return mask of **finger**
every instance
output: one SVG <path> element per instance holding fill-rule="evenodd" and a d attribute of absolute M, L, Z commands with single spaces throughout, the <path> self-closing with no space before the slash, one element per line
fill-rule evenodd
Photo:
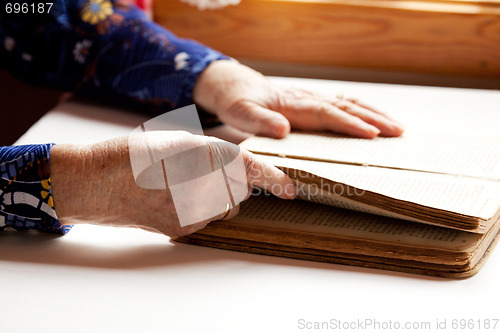
<path fill-rule="evenodd" d="M 249 184 L 247 185 L 248 187 L 248 191 L 247 195 L 243 201 L 245 201 L 250 198 L 250 197 L 252 194 L 254 189 L 253 185 Z"/>
<path fill-rule="evenodd" d="M 360 106 L 361 107 L 374 112 L 383 116 L 390 119 L 395 120 L 391 116 L 386 113 L 381 111 L 376 108 L 372 107 L 372 106 L 365 103 L 354 98 L 345 98 L 342 100 L 345 100 L 349 102 Z"/>
<path fill-rule="evenodd" d="M 220 214 L 219 214 L 215 216 L 214 217 L 202 222 L 207 224 L 213 221 L 224 220 L 228 220 L 234 217 L 239 213 L 240 206 L 239 204 L 234 207 L 228 207 L 228 209 Z"/>
<path fill-rule="evenodd" d="M 166 234 L 172 237 L 174 239 L 186 235 L 196 232 L 204 228 L 211 222 L 221 220 L 228 220 L 235 217 L 239 212 L 240 206 L 239 204 L 234 207 L 218 215 L 200 222 L 195 223 L 187 226 L 179 227 L 173 231 L 171 230 L 166 231 L 160 230 L 156 230 L 156 232 Z"/>
<path fill-rule="evenodd" d="M 220 116 L 222 121 L 238 129 L 248 132 L 276 138 L 281 138 L 286 136 L 290 131 L 290 124 L 286 118 L 281 114 L 265 108 L 253 102 L 247 100 L 243 100 L 233 104 L 224 112 Z"/>
<path fill-rule="evenodd" d="M 386 114 L 353 98 L 336 97 L 332 97 L 321 95 L 316 95 L 317 99 L 325 101 L 345 111 L 362 119 L 366 122 L 380 129 L 381 131 L 380 135 L 385 136 L 399 136 L 404 132 L 404 127 L 398 122 Z"/>
<path fill-rule="evenodd" d="M 289 103 L 284 111 L 283 111 L 294 127 L 303 129 L 316 130 L 316 129 L 329 130 L 348 135 L 365 138 L 372 138 L 376 136 L 380 133 L 379 129 L 357 117 L 347 113 L 334 106 L 329 103 L 311 99 L 296 100 L 294 103 Z"/>
<path fill-rule="evenodd" d="M 222 213 L 208 219 L 186 226 L 179 226 L 173 230 L 167 229 L 169 230 L 158 230 L 154 229 L 149 231 L 153 231 L 168 235 L 174 239 L 179 237 L 193 233 L 198 231 L 204 228 L 211 222 L 221 220 L 228 220 L 235 217 L 239 212 L 240 206 L 239 204 L 234 207 L 228 207 L 228 210 Z"/>
<path fill-rule="evenodd" d="M 268 163 L 259 159 L 253 154 L 246 150 L 242 149 L 243 156 L 247 172 L 247 177 L 249 185 L 254 185 L 267 190 L 276 196 L 283 199 L 294 199 L 297 194 L 297 188 L 294 181 L 288 177 L 285 173 Z"/>
<path fill-rule="evenodd" d="M 391 120 L 404 131 L 404 126 L 397 120 L 388 114 L 379 110 L 379 109 L 372 107 L 372 106 L 353 98 L 348 98 L 344 99 L 363 108 L 371 111 Z"/>
<path fill-rule="evenodd" d="M 400 136 L 404 130 L 403 126 L 398 122 L 383 112 L 380 111 L 353 98 L 333 97 L 326 95 L 311 93 L 309 93 L 309 99 L 314 99 L 332 104 L 340 109 L 348 112 L 359 117 L 368 123 L 373 125 L 381 130 L 381 135 L 388 136 Z M 288 91 L 288 95 L 299 96 L 303 96 L 304 99 L 308 92 L 300 89 L 295 89 Z"/>
<path fill-rule="evenodd" d="M 386 136 L 399 136 L 403 133 L 404 129 L 400 124 L 393 120 L 371 110 L 369 110 L 358 105 L 350 102 L 346 100 L 341 100 L 335 105 L 340 109 L 363 120 L 363 121 L 376 127 L 381 131 L 379 135 Z"/>
<path fill-rule="evenodd" d="M 224 214 L 225 216 L 222 217 L 222 220 L 229 220 L 236 216 L 239 213 L 240 207 L 239 203 L 238 205 L 237 205 L 229 210 L 230 211 Z"/>

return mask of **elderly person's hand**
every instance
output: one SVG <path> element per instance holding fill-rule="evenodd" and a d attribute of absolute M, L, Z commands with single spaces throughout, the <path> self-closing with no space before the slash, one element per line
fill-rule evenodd
<path fill-rule="evenodd" d="M 378 135 L 385 136 L 398 136 L 402 134 L 403 127 L 383 113 L 354 100 L 321 95 L 295 88 L 282 88 L 274 84 L 259 73 L 234 61 L 222 60 L 213 63 L 203 72 L 197 82 L 193 93 L 194 101 L 208 111 L 216 115 L 225 123 L 243 131 L 278 138 L 286 136 L 290 132 L 290 127 L 308 130 L 328 130 L 349 135 L 365 138 L 372 138 Z"/>
<path fill-rule="evenodd" d="M 225 213 L 182 227 L 180 226 L 170 189 L 145 189 L 138 186 L 134 178 L 129 153 L 129 141 L 127 136 L 100 143 L 89 145 L 57 145 L 52 148 L 50 159 L 51 181 L 55 208 L 62 224 L 88 223 L 112 226 L 135 227 L 164 234 L 174 238 L 197 231 L 211 221 L 223 218 Z M 242 158 L 246 173 L 246 180 L 235 185 L 243 196 L 240 201 L 248 198 L 253 185 L 261 187 L 284 199 L 293 199 L 297 193 L 296 185 L 280 170 L 256 159 L 254 155 L 230 143 L 224 142 L 222 150 L 234 148 Z M 194 146 L 204 145 L 212 147 L 214 160 L 225 152 L 213 148 L 213 142 L 223 142 L 218 139 L 178 131 L 174 132 L 151 132 L 149 149 L 156 151 L 185 151 Z M 208 199 L 214 195 L 214 183 L 203 183 L 198 190 Z M 186 174 L 188 178 L 197 166 L 184 165 L 180 159 L 176 162 L 175 169 Z M 227 218 L 237 215 L 238 209 L 232 209 Z M 189 208 L 196 210 L 202 208 L 194 206 Z M 189 204 L 189 197 L 186 197 L 186 204 Z"/>

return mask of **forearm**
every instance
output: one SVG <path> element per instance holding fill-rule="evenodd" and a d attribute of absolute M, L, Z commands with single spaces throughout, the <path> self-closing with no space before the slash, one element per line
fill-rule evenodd
<path fill-rule="evenodd" d="M 51 152 L 50 166 L 52 185 L 52 191 L 57 214 L 61 222 L 65 224 L 96 223 L 102 222 L 105 217 L 112 218 L 112 204 L 122 193 L 115 193 L 117 179 L 121 180 L 123 184 L 133 182 L 129 160 L 127 141 L 126 137 L 91 145 L 60 145 L 54 146 Z"/>
<path fill-rule="evenodd" d="M 51 154 L 50 166 L 51 174 L 52 191 L 55 205 L 59 219 L 62 223 L 73 224 L 77 224 L 79 221 L 78 217 L 81 213 L 82 207 L 79 206 L 82 200 L 80 193 L 86 192 L 89 183 L 85 181 L 84 174 L 85 170 L 88 166 L 84 157 L 87 153 L 83 147 L 75 145 L 58 145 L 53 147 Z"/>

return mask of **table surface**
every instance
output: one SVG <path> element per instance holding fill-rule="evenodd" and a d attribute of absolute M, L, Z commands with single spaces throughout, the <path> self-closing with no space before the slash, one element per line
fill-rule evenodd
<path fill-rule="evenodd" d="M 80 225 L 63 237 L 34 233 L 3 232 L 0 237 L 0 283 L 3 287 L 0 299 L 0 332 L 9 332 L 227 332 L 302 332 L 315 325 L 331 325 L 326 331 L 340 331 L 336 325 L 350 325 L 349 331 L 384 331 L 383 327 L 429 327 L 428 332 L 437 330 L 438 320 L 442 332 L 457 332 L 454 320 L 474 320 L 466 323 L 476 331 L 500 331 L 500 323 L 491 328 L 500 317 L 498 309 L 500 270 L 500 249 L 494 251 L 486 264 L 476 276 L 465 280 L 449 280 L 371 269 L 272 257 L 171 243 L 167 237 L 139 230 Z M 332 94 L 342 93 L 361 98 L 384 110 L 403 122 L 410 131 L 425 126 L 428 131 L 497 131 L 500 123 L 500 91 L 407 86 L 301 79 L 271 78 L 281 84 L 290 84 Z M 65 102 L 43 116 L 16 144 L 51 142 L 64 143 L 89 143 L 127 134 L 148 118 L 140 114 L 75 102 Z M 242 137 L 227 129 L 217 129 L 215 134 L 238 141 Z"/>

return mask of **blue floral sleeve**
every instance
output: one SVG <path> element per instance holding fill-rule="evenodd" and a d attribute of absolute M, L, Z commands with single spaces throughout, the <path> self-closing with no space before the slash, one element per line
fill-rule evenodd
<path fill-rule="evenodd" d="M 194 41 L 179 38 L 167 30 L 151 21 L 136 7 L 120 0 L 68 0 L 54 1 L 50 7 L 42 2 L 30 0 L 10 0 L 10 11 L 2 4 L 0 11 L 0 65 L 15 76 L 31 84 L 79 93 L 95 99 L 161 113 L 193 103 L 192 90 L 199 75 L 212 61 L 229 58 Z M 61 226 L 55 212 L 51 192 L 48 160 L 51 144 L 26 146 L 0 147 L 0 230 L 9 227 L 19 230 L 38 230 L 65 234 L 72 226 Z M 200 117 L 204 126 L 218 124 L 216 118 L 200 110 Z"/>
<path fill-rule="evenodd" d="M 24 231 L 29 230 L 38 230 L 46 232 L 65 234 L 70 230 L 71 226 L 61 226 L 54 209 L 54 204 L 51 191 L 48 159 L 52 143 L 43 145 L 32 145 L 5 147 L 0 147 L 0 230 L 11 228 Z"/>
<path fill-rule="evenodd" d="M 179 38 L 167 30 L 148 19 L 144 13 L 136 7 L 122 0 L 68 0 L 54 1 L 49 13 L 46 6 L 43 13 L 38 12 L 39 1 L 29 0 L 13 0 L 8 2 L 35 4 L 35 7 L 28 6 L 28 13 L 7 13 L 5 8 L 0 8 L 0 50 L 1 64 L 14 75 L 32 84 L 80 93 L 93 98 L 150 111 L 163 112 L 193 103 L 192 91 L 199 74 L 214 60 L 229 59 L 224 55 L 194 41 Z M 206 126 L 214 121 L 203 111 L 200 117 Z M 32 8 L 37 8 L 36 13 L 31 12 Z"/>

